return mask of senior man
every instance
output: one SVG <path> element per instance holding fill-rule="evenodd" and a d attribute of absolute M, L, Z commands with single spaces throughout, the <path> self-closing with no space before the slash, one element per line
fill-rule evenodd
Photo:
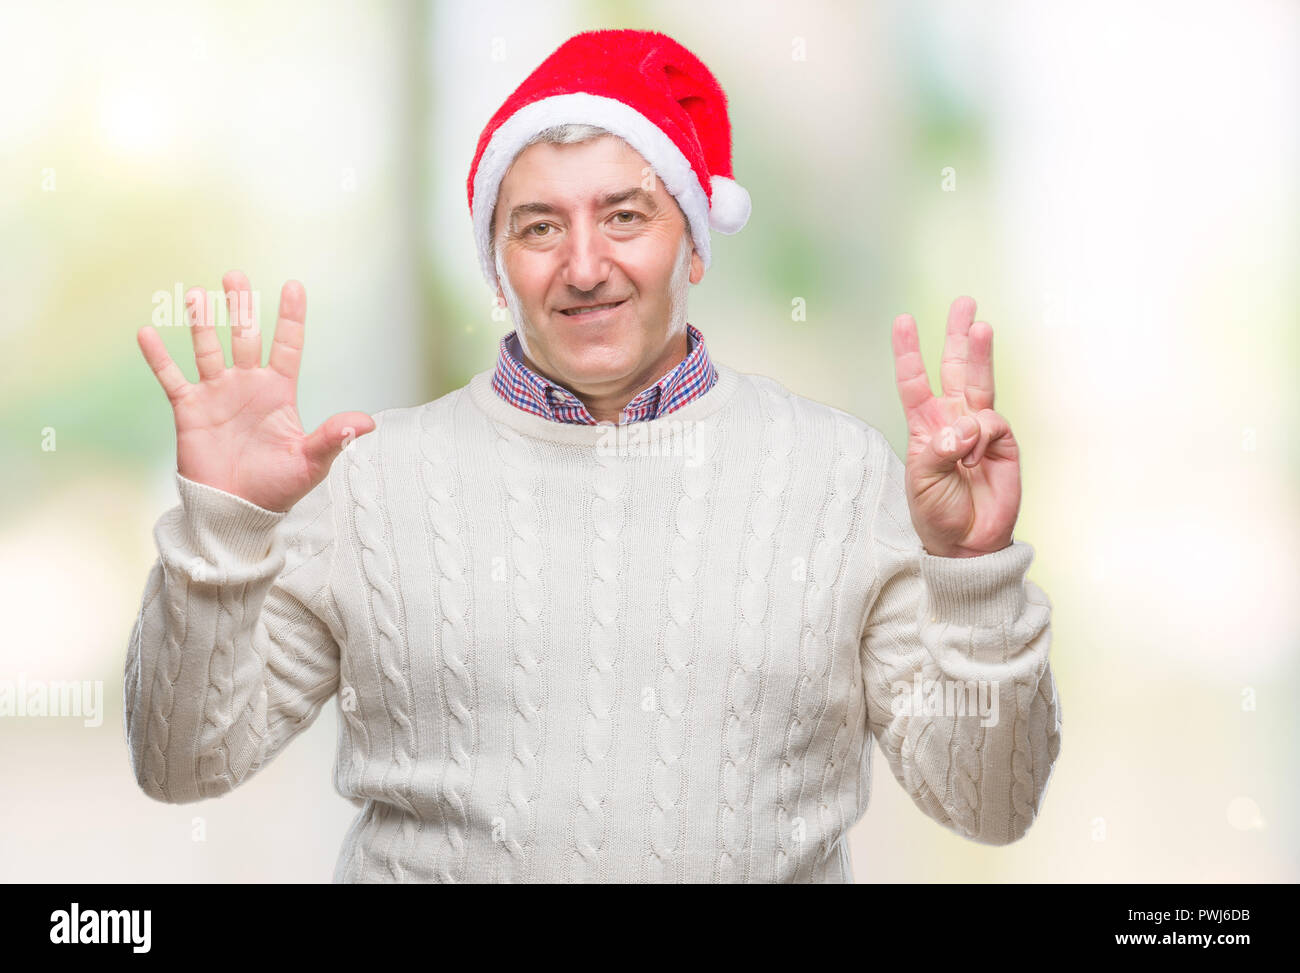
<path fill-rule="evenodd" d="M 125 688 L 127 732 L 137 782 L 151 798 L 179 804 L 226 793 L 258 772 L 336 696 L 340 721 L 335 787 L 360 808 L 336 861 L 335 881 L 851 882 L 846 835 L 868 806 L 872 738 L 919 809 L 955 833 L 995 846 L 1020 839 L 1039 812 L 1059 749 L 1060 711 L 1049 659 L 1050 601 L 1025 575 L 1034 551 L 1011 536 L 1020 502 L 1018 446 L 993 406 L 990 329 L 962 297 L 951 308 L 939 397 L 932 396 L 909 316 L 894 322 L 895 371 L 910 433 L 906 465 L 869 423 L 709 358 L 701 331 L 686 322 L 686 291 L 710 266 L 710 228 L 734 234 L 748 220 L 749 196 L 734 180 L 724 93 L 704 64 L 669 37 L 648 31 L 592 31 L 570 38 L 521 84 L 483 130 L 467 185 L 481 268 L 517 327 L 502 339 L 496 364 L 461 388 L 420 406 L 335 415 L 308 436 L 294 408 L 306 306 L 301 284 L 285 284 L 267 366 L 255 324 L 244 316 L 231 331 L 233 367 L 227 367 L 201 289 L 190 295 L 198 383 L 188 383 L 149 327 L 138 338 L 175 411 L 179 502 L 155 526 L 158 554 L 129 643 Z M 233 307 L 247 308 L 248 279 L 234 272 L 223 281 Z"/>

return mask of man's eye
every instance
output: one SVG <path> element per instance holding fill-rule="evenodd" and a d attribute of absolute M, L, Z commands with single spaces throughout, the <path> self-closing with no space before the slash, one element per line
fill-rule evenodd
<path fill-rule="evenodd" d="M 544 222 L 540 222 L 532 225 L 527 229 L 530 234 L 539 227 L 549 227 L 550 224 Z M 540 236 L 546 234 L 534 234 Z"/>
<path fill-rule="evenodd" d="M 616 219 L 622 216 L 628 216 L 634 219 L 639 215 L 630 211 L 621 211 L 615 214 Z M 633 220 L 624 221 L 623 225 L 626 225 Z"/>

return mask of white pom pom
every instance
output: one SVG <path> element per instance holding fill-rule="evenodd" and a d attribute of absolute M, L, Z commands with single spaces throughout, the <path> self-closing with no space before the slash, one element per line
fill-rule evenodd
<path fill-rule="evenodd" d="M 710 227 L 724 234 L 734 234 L 744 227 L 751 213 L 751 200 L 747 190 L 730 178 L 715 175 L 711 177 L 711 191 L 712 195 L 709 219 Z"/>

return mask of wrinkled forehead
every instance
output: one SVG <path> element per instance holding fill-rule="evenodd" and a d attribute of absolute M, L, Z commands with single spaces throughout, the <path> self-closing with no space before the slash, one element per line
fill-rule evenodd
<path fill-rule="evenodd" d="M 606 196 L 636 188 L 648 193 L 659 206 L 677 210 L 685 222 L 685 216 L 674 196 L 665 189 L 658 174 L 639 152 L 619 136 L 610 133 L 579 143 L 534 143 L 525 147 L 513 159 L 501 180 L 490 223 L 496 228 L 498 215 L 519 204 L 546 203 L 562 209 L 572 204 L 580 206 L 593 205 Z"/>

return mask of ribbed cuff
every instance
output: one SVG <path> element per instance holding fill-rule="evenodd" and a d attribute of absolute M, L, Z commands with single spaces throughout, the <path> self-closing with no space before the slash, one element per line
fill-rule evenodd
<path fill-rule="evenodd" d="M 287 516 L 287 512 L 269 511 L 231 493 L 187 479 L 177 471 L 175 475 L 179 497 L 191 532 L 191 539 L 201 556 L 217 566 L 230 567 L 261 561 L 267 556 L 274 538 L 276 526 Z"/>
<path fill-rule="evenodd" d="M 1025 575 L 1034 555 L 1033 548 L 1025 542 L 1013 540 L 1011 546 L 989 554 L 967 558 L 938 557 L 922 550 L 920 568 L 927 592 L 926 612 L 930 621 L 982 627 L 996 626 L 1004 622 L 1010 624 L 1020 617 L 1026 606 Z"/>

